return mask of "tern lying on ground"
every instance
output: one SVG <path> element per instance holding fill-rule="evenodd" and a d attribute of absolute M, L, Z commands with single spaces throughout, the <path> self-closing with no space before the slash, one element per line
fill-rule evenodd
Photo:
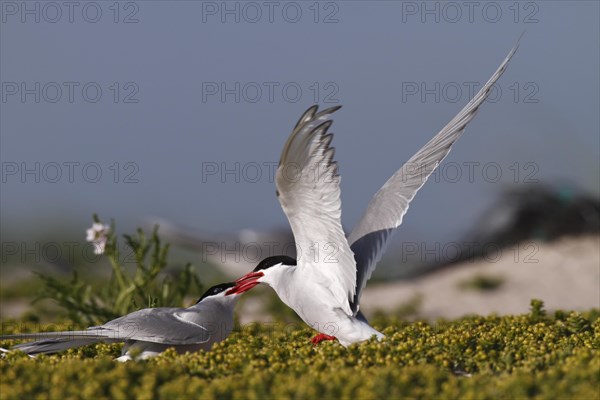
<path fill-rule="evenodd" d="M 235 284 L 227 283 L 210 287 L 195 304 L 187 308 L 149 308 L 136 311 L 101 325 L 78 331 L 48 332 L 0 336 L 0 340 L 19 339 L 42 339 L 16 345 L 10 350 L 19 350 L 31 355 L 56 353 L 67 349 L 100 342 L 107 343 L 125 342 L 121 357 L 116 358 L 119 362 L 134 359 L 144 359 L 155 356 L 172 346 L 178 353 L 193 352 L 201 349 L 209 350 L 213 344 L 224 340 L 234 327 L 233 311 L 239 296 L 231 290 Z M 10 351 L 0 348 L 2 352 Z"/>

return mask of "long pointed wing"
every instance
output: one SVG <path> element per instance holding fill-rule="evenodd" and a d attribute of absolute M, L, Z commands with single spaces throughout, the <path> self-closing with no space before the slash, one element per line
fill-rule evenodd
<path fill-rule="evenodd" d="M 18 350 L 22 351 L 30 355 L 41 354 L 49 354 L 59 352 L 67 349 L 100 342 L 110 342 L 123 341 L 113 339 L 114 333 L 108 330 L 97 327 L 93 327 L 86 330 L 76 331 L 42 332 L 38 333 L 18 334 L 0 336 L 0 341 L 4 340 L 23 339 L 36 339 L 32 342 L 27 342 L 14 345 L 10 350 L 2 349 L 0 351 L 7 352 Z"/>
<path fill-rule="evenodd" d="M 341 107 L 333 107 L 317 113 L 318 107 L 314 105 L 304 113 L 294 128 L 283 149 L 276 175 L 276 185 L 278 197 L 283 210 L 287 217 L 294 235 L 298 254 L 298 268 L 311 268 L 310 273 L 312 277 L 331 290 L 341 307 L 350 315 L 350 302 L 354 296 L 356 285 L 356 275 L 355 262 L 341 225 L 340 177 L 337 173 L 337 163 L 333 160 L 334 148 L 329 146 L 334 135 L 327 132 L 332 123 L 329 116 Z"/>
<path fill-rule="evenodd" d="M 30 356 L 38 354 L 50 354 L 59 352 L 68 349 L 96 343 L 101 341 L 109 343 L 114 341 L 106 339 L 80 339 L 58 338 L 52 339 L 45 339 L 32 342 L 21 343 L 12 347 L 11 350 L 19 350 L 30 355 Z"/>
<path fill-rule="evenodd" d="M 210 327 L 205 327 L 203 323 L 197 319 L 202 318 L 197 311 L 191 311 L 186 309 L 166 308 L 153 308 L 140 310 L 109 322 L 98 328 L 102 329 L 106 329 L 111 331 L 123 340 L 130 339 L 155 343 L 178 345 L 200 344 L 209 341 L 211 334 Z M 186 317 L 188 313 L 192 317 Z"/>
<path fill-rule="evenodd" d="M 348 240 L 355 255 L 357 266 L 357 290 L 352 304 L 353 312 L 357 312 L 361 292 L 383 254 L 387 243 L 393 232 L 402 222 L 403 217 L 407 211 L 410 203 L 418 191 L 449 152 L 453 144 L 462 134 L 466 126 L 475 116 L 480 106 L 487 98 L 493 86 L 504 72 L 508 63 L 518 48 L 518 41 L 492 76 L 482 88 L 466 106 L 434 137 L 404 164 L 383 186 L 373 197 L 361 219 L 349 236 Z"/>
<path fill-rule="evenodd" d="M 197 344 L 207 342 L 211 337 L 210 327 L 196 321 L 198 312 L 185 309 L 169 308 L 152 308 L 137 311 L 111 321 L 103 325 L 91 327 L 86 330 L 78 331 L 46 332 L 0 336 L 0 340 L 13 339 L 36 339 L 41 344 L 56 342 L 72 343 L 64 348 L 77 347 L 79 342 L 108 340 L 117 341 L 135 340 L 175 345 L 184 344 Z M 186 313 L 193 313 L 193 318 L 186 318 Z"/>
<path fill-rule="evenodd" d="M 87 330 L 77 331 L 40 332 L 36 333 L 13 334 L 0 336 L 0 340 L 9 340 L 32 339 L 88 339 L 92 340 L 97 339 L 103 339 L 107 338 L 103 331 L 97 331 L 96 327 Z"/>

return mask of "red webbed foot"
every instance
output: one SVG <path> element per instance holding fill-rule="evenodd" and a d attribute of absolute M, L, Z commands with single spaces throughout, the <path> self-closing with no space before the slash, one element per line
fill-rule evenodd
<path fill-rule="evenodd" d="M 321 333 L 312 338 L 311 340 L 312 344 L 316 346 L 319 343 L 326 340 L 334 340 L 338 339 L 334 336 L 329 335 Z"/>

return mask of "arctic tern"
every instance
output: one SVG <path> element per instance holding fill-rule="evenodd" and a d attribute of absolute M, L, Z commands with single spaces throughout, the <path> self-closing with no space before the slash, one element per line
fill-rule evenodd
<path fill-rule="evenodd" d="M 233 292 L 242 293 L 261 283 L 271 286 L 282 301 L 296 312 L 304 322 L 320 333 L 311 340 L 315 344 L 323 340 L 337 340 L 345 346 L 374 337 L 381 338 L 385 336 L 370 326 L 359 310 L 361 293 L 383 254 L 392 234 L 401 223 L 411 201 L 449 151 L 490 93 L 493 86 L 504 72 L 518 47 L 518 41 L 488 81 L 460 112 L 398 170 L 389 179 L 373 197 L 359 222 L 347 237 L 342 228 L 339 177 L 333 149 L 330 145 L 333 137 L 328 131 L 332 123 L 331 116 L 340 106 L 333 107 L 319 112 L 316 105 L 309 108 L 300 118 L 284 146 L 276 174 L 276 186 L 278 199 L 291 227 L 299 256 L 297 260 L 284 256 L 267 257 L 250 273 L 237 280 Z"/>
<path fill-rule="evenodd" d="M 32 342 L 27 342 L 13 346 L 11 350 L 0 349 L 3 352 L 19 350 L 30 355 L 56 353 L 67 349 L 100 342 L 107 343 L 125 342 L 121 356 L 115 360 L 124 361 L 135 359 L 145 359 L 156 356 L 168 348 L 173 347 L 178 353 L 193 352 L 201 349 L 209 351 L 212 345 L 225 339 L 233 329 L 234 324 L 233 311 L 239 295 L 231 290 L 236 283 L 225 283 L 209 288 L 195 304 L 187 308 L 148 308 L 136 311 L 101 325 L 78 331 L 47 332 L 9 335 L 0 336 L 0 340 L 25 339 L 37 339 Z"/>

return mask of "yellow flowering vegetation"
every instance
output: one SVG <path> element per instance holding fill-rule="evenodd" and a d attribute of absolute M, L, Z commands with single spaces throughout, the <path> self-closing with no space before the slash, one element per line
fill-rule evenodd
<path fill-rule="evenodd" d="M 216 345 L 212 351 L 178 355 L 172 349 L 151 360 L 121 363 L 112 360 L 120 354 L 120 345 L 97 344 L 33 359 L 20 352 L 13 352 L 0 359 L 0 399 L 68 399 L 72 398 L 117 399 L 264 399 L 342 398 L 347 399 L 378 398 L 459 398 L 463 399 L 534 398 L 575 398 L 598 399 L 600 395 L 600 322 L 598 309 L 583 313 L 559 311 L 547 317 L 540 302 L 533 301 L 531 313 L 517 316 L 472 316 L 453 321 L 407 322 L 391 317 L 377 317 L 371 322 L 387 336 L 381 341 L 372 340 L 345 348 L 336 342 L 325 342 L 313 347 L 309 341 L 314 332 L 300 325 L 288 326 L 274 324 L 244 326 L 237 330 L 225 341 Z M 19 323 L 5 323 L 9 330 L 18 331 Z M 3 341 L 0 346 L 7 347 L 17 342 Z"/>

